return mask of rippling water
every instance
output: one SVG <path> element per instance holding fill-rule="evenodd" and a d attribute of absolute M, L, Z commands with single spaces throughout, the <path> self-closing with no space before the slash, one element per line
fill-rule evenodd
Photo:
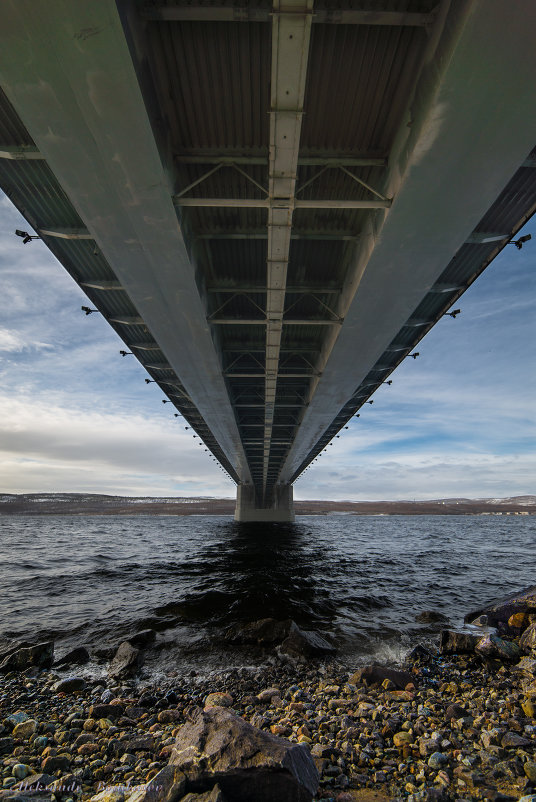
<path fill-rule="evenodd" d="M 417 641 L 436 636 L 440 626 L 418 624 L 415 617 L 423 611 L 436 610 L 457 623 L 473 608 L 490 599 L 534 583 L 535 517 L 449 516 L 301 516 L 294 525 L 239 525 L 228 518 L 207 516 L 93 516 L 0 517 L 0 585 L 2 589 L 1 641 L 54 638 L 57 654 L 74 645 L 117 644 L 126 635 L 151 626 L 159 635 L 146 665 L 155 672 L 173 667 L 228 666 L 261 659 L 250 652 L 229 651 L 220 641 L 221 631 L 231 623 L 268 617 L 293 619 L 301 626 L 330 634 L 338 644 L 342 658 L 355 665 L 373 657 L 398 659 Z"/>

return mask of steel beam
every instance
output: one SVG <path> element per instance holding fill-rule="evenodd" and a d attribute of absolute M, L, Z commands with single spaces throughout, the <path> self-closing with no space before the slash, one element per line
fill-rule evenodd
<path fill-rule="evenodd" d="M 0 159 L 14 160 L 18 161 L 25 160 L 42 160 L 45 158 L 35 146 L 16 146 L 0 145 Z"/>
<path fill-rule="evenodd" d="M 111 280 L 107 280 L 93 279 L 80 282 L 80 286 L 91 289 L 95 289 L 103 291 L 123 291 L 124 289 L 120 282 Z"/>
<path fill-rule="evenodd" d="M 217 5 L 178 5 L 156 4 L 152 2 L 143 6 L 141 10 L 142 15 L 146 20 L 155 21 L 178 22 L 270 22 L 273 14 L 267 9 L 253 6 Z M 312 23 L 320 24 L 367 25 L 397 27 L 427 27 L 434 21 L 434 13 L 400 12 L 383 10 L 373 11 L 342 9 L 317 9 L 312 18 Z"/>
<path fill-rule="evenodd" d="M 181 197 L 174 195 L 173 202 L 180 207 L 190 207 L 239 208 L 260 208 L 283 212 L 287 209 L 316 209 L 339 210 L 347 209 L 352 210 L 389 208 L 393 202 L 389 199 L 359 200 L 342 200 L 318 199 L 306 200 L 294 199 L 285 207 L 279 198 L 275 199 L 271 198 L 215 198 L 193 197 Z"/>
<path fill-rule="evenodd" d="M 173 178 L 164 167 L 166 159 L 157 146 L 149 114 L 141 91 L 139 77 L 115 0 L 92 0 L 88 4 L 57 0 L 53 3 L 36 4 L 31 0 L 18 0 L 3 6 L 0 33 L 0 80 L 2 87 L 33 141 L 121 283 L 140 317 L 110 316 L 109 321 L 128 325 L 146 325 L 182 382 L 227 459 L 233 463 L 241 481 L 249 481 L 249 471 L 209 326 L 172 200 Z M 177 315 L 178 298 L 181 304 L 181 315 Z"/>

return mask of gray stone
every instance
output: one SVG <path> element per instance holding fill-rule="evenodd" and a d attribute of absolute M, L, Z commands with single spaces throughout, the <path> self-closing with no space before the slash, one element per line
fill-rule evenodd
<path fill-rule="evenodd" d="M 27 647 L 18 649 L 6 657 L 0 665 L 0 672 L 6 673 L 10 671 L 21 671 L 30 667 L 47 668 L 51 666 L 53 662 L 54 652 L 54 642 L 47 642 Z"/>
<path fill-rule="evenodd" d="M 526 761 L 523 766 L 524 771 L 526 776 L 532 783 L 536 784 L 536 762 L 532 761 Z"/>
<path fill-rule="evenodd" d="M 521 654 L 520 649 L 515 643 L 505 640 L 492 633 L 488 633 L 481 637 L 475 647 L 475 652 L 487 657 L 493 657 L 505 660 L 518 660 Z"/>
<path fill-rule="evenodd" d="M 110 676 L 115 677 L 131 674 L 134 672 L 141 662 L 139 650 L 133 647 L 129 642 L 125 641 L 118 648 L 109 668 L 109 672 Z"/>
<path fill-rule="evenodd" d="M 181 726 L 169 763 L 178 767 L 187 776 L 187 789 L 194 792 L 205 792 L 218 783 L 224 795 L 236 802 L 280 802 L 310 802 L 318 787 L 319 780 L 317 771 L 308 748 L 302 744 L 294 744 L 286 740 L 257 729 L 225 708 L 213 708 L 207 711 L 197 711 L 192 720 Z"/>
<path fill-rule="evenodd" d="M 90 656 L 88 651 L 85 647 L 81 646 L 72 650 L 54 662 L 54 666 L 75 665 L 82 665 L 89 662 Z"/>
<path fill-rule="evenodd" d="M 156 637 L 156 632 L 152 629 L 146 629 L 128 636 L 125 638 L 125 642 L 129 643 L 134 647 L 139 649 L 144 647 L 154 642 Z"/>
<path fill-rule="evenodd" d="M 281 644 L 279 648 L 282 653 L 290 655 L 294 657 L 308 657 L 331 654 L 336 654 L 336 649 L 331 644 L 317 633 L 313 631 L 303 630 L 294 625 L 291 630 L 288 636 Z"/>
<path fill-rule="evenodd" d="M 46 789 L 49 785 L 55 781 L 55 777 L 46 773 L 38 773 L 36 774 L 32 774 L 24 779 L 24 780 L 17 785 L 17 790 L 23 790 L 41 791 Z"/>
<path fill-rule="evenodd" d="M 436 751 L 429 756 L 428 762 L 428 766 L 434 770 L 439 770 L 448 764 L 449 760 L 447 755 Z"/>
<path fill-rule="evenodd" d="M 70 693 L 80 691 L 84 689 L 86 685 L 86 681 L 82 678 L 78 677 L 69 677 L 61 680 L 54 684 L 53 689 L 55 693 Z"/>
<path fill-rule="evenodd" d="M 53 773 L 58 770 L 65 771 L 69 768 L 70 764 L 70 758 L 61 755 L 59 756 L 49 756 L 44 759 L 42 763 L 42 771 L 45 773 Z"/>
<path fill-rule="evenodd" d="M 501 740 L 501 744 L 503 748 L 518 748 L 535 745 L 533 741 L 522 736 L 515 732 L 508 731 L 504 735 Z"/>

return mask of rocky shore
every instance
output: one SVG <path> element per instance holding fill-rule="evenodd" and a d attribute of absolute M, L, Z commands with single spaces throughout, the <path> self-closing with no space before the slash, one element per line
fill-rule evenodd
<path fill-rule="evenodd" d="M 369 666 L 357 671 L 338 662 L 327 642 L 286 622 L 258 622 L 231 630 L 227 639 L 280 644 L 261 669 L 243 669 L 206 676 L 170 676 L 163 685 L 143 687 L 136 677 L 138 648 L 124 643 L 101 676 L 82 676 L 83 649 L 67 660 L 70 676 L 52 662 L 52 644 L 24 645 L 0 656 L 0 799 L 117 802 L 273 802 L 310 802 L 314 800 L 381 802 L 388 800 L 445 800 L 536 801 L 536 587 L 468 615 L 472 624 L 443 633 L 437 650 L 417 646 L 401 667 Z"/>

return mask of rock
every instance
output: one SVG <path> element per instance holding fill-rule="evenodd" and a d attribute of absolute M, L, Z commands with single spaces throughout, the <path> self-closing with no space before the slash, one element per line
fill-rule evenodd
<path fill-rule="evenodd" d="M 146 629 L 131 635 L 125 638 L 125 642 L 129 643 L 134 647 L 138 649 L 142 648 L 154 642 L 156 637 L 156 632 L 152 629 Z"/>
<path fill-rule="evenodd" d="M 467 630 L 443 630 L 440 635 L 440 643 L 439 647 L 441 654 L 449 654 L 472 653 L 482 637 L 482 632 L 474 632 Z"/>
<path fill-rule="evenodd" d="M 75 665 L 83 665 L 90 661 L 90 656 L 88 651 L 85 647 L 81 646 L 73 649 L 63 656 L 54 662 L 54 667 L 58 666 Z"/>
<path fill-rule="evenodd" d="M 34 666 L 40 668 L 48 668 L 52 665 L 54 653 L 54 642 L 47 642 L 18 649 L 7 656 L 0 665 L 0 672 L 6 673 L 10 671 L 21 671 Z"/>
<path fill-rule="evenodd" d="M 470 620 L 470 625 L 473 626 L 484 627 L 488 627 L 489 625 L 489 620 L 487 615 L 480 615 L 475 619 L 471 621 Z"/>
<path fill-rule="evenodd" d="M 275 697 L 281 697 L 281 693 L 280 689 L 274 687 L 270 687 L 262 691 L 258 694 L 256 698 L 259 702 L 264 703 L 268 703 Z"/>
<path fill-rule="evenodd" d="M 25 740 L 35 733 L 37 726 L 37 721 L 33 719 L 26 719 L 26 720 L 15 725 L 12 732 L 13 737 Z"/>
<path fill-rule="evenodd" d="M 209 694 L 205 699 L 204 704 L 206 708 L 215 706 L 228 707 L 232 706 L 234 700 L 232 696 L 228 693 L 224 692 L 215 692 Z"/>
<path fill-rule="evenodd" d="M 124 706 L 121 704 L 96 704 L 90 706 L 89 711 L 90 718 L 97 719 L 108 718 L 113 719 L 118 718 L 124 714 Z"/>
<path fill-rule="evenodd" d="M 19 780 L 25 779 L 28 775 L 32 773 L 32 768 L 28 765 L 20 763 L 16 763 L 12 768 L 12 776 Z"/>
<path fill-rule="evenodd" d="M 218 785 L 215 785 L 211 791 L 206 791 L 205 793 L 199 794 L 190 793 L 182 798 L 181 802 L 225 802 L 225 798 L 222 793 Z"/>
<path fill-rule="evenodd" d="M 57 756 L 49 756 L 44 759 L 41 766 L 44 773 L 53 773 L 58 770 L 65 771 L 69 768 L 70 764 L 70 759 L 66 756 L 61 755 Z"/>
<path fill-rule="evenodd" d="M 532 650 L 536 650 L 536 623 L 532 623 L 525 630 L 520 639 L 519 644 L 522 650 L 528 652 Z"/>
<path fill-rule="evenodd" d="M 86 685 L 86 681 L 80 677 L 69 677 L 61 680 L 54 684 L 53 691 L 57 693 L 71 693 L 80 691 L 84 689 Z"/>
<path fill-rule="evenodd" d="M 429 756 L 428 763 L 429 767 L 435 770 L 439 770 L 448 764 L 449 760 L 447 755 L 436 751 Z"/>
<path fill-rule="evenodd" d="M 150 781 L 147 785 L 134 791 L 128 798 L 128 802 L 175 802 L 175 800 L 183 799 L 183 795 L 186 787 L 186 780 L 185 776 L 177 767 L 168 765 L 159 771 Z"/>
<path fill-rule="evenodd" d="M 154 741 L 154 737 L 150 734 L 142 734 L 126 742 L 125 746 L 128 752 L 146 751 L 153 752 L 155 746 Z"/>
<path fill-rule="evenodd" d="M 125 802 L 125 793 L 128 789 L 124 786 L 122 787 L 111 787 L 106 789 L 94 796 L 92 796 L 90 802 Z"/>
<path fill-rule="evenodd" d="M 432 610 L 428 610 L 420 612 L 415 618 L 416 622 L 421 623 L 448 623 L 448 618 L 440 612 Z"/>
<path fill-rule="evenodd" d="M 481 609 L 470 613 L 465 617 L 465 621 L 469 621 L 481 615 L 487 615 L 491 626 L 496 626 L 500 623 L 506 624 L 511 616 L 517 613 L 532 613 L 536 612 L 536 586 L 531 586 L 497 601 L 490 602 Z"/>
<path fill-rule="evenodd" d="M 280 621 L 271 618 L 267 618 L 245 624 L 238 624 L 231 627 L 224 633 L 224 639 L 232 643 L 241 644 L 247 644 L 268 645 L 276 643 L 281 643 L 290 633 L 292 628 L 297 626 L 291 619 Z"/>
<path fill-rule="evenodd" d="M 536 784 L 536 762 L 528 760 L 524 763 L 523 768 L 526 776 L 532 783 Z"/>
<path fill-rule="evenodd" d="M 118 648 L 108 670 L 109 675 L 113 677 L 118 677 L 124 675 L 132 674 L 140 664 L 140 654 L 139 650 L 133 647 L 130 643 L 125 641 Z"/>
<path fill-rule="evenodd" d="M 412 734 L 404 730 L 403 731 L 398 732 L 393 735 L 393 742 L 395 747 L 400 748 L 404 747 L 407 744 L 413 744 L 414 738 Z"/>
<path fill-rule="evenodd" d="M 170 761 L 170 765 L 178 766 L 187 777 L 188 787 L 196 791 L 210 790 L 217 781 L 225 795 L 235 802 L 272 802 L 279 799 L 291 802 L 310 802 L 318 787 L 319 777 L 313 760 L 306 745 L 295 744 L 257 729 L 229 711 L 221 708 L 215 708 L 208 711 L 198 711 L 191 722 L 184 724 L 179 730 Z"/>
<path fill-rule="evenodd" d="M 521 652 L 517 644 L 505 640 L 492 633 L 488 633 L 481 637 L 475 647 L 475 652 L 487 657 L 494 657 L 505 660 L 515 660 L 519 659 Z"/>
<path fill-rule="evenodd" d="M 467 712 L 464 707 L 455 703 L 448 706 L 445 712 L 445 718 L 448 722 L 452 719 L 456 720 L 463 717 L 467 716 Z"/>
<path fill-rule="evenodd" d="M 349 682 L 355 685 L 365 681 L 369 684 L 382 684 L 386 679 L 391 681 L 398 689 L 405 689 L 408 684 L 415 682 L 415 676 L 407 672 L 398 670 L 376 664 L 372 664 L 361 668 L 350 677 Z"/>
<path fill-rule="evenodd" d="M 529 739 L 525 738 L 521 736 L 516 732 L 508 731 L 503 736 L 501 740 L 501 744 L 503 748 L 520 748 L 528 746 L 533 746 L 534 742 Z"/>
<path fill-rule="evenodd" d="M 0 755 L 7 754 L 11 753 L 14 747 L 14 738 L 7 736 L 0 738 Z"/>
<path fill-rule="evenodd" d="M 55 777 L 49 774 L 43 773 L 39 773 L 35 774 L 32 774 L 24 779 L 25 780 L 17 785 L 17 790 L 27 790 L 38 791 L 46 789 L 50 784 L 54 782 Z"/>
<path fill-rule="evenodd" d="M 279 648 L 282 653 L 297 657 L 308 657 L 331 654 L 335 654 L 336 650 L 329 642 L 315 632 L 300 629 L 294 624 L 288 636 L 281 644 Z"/>

